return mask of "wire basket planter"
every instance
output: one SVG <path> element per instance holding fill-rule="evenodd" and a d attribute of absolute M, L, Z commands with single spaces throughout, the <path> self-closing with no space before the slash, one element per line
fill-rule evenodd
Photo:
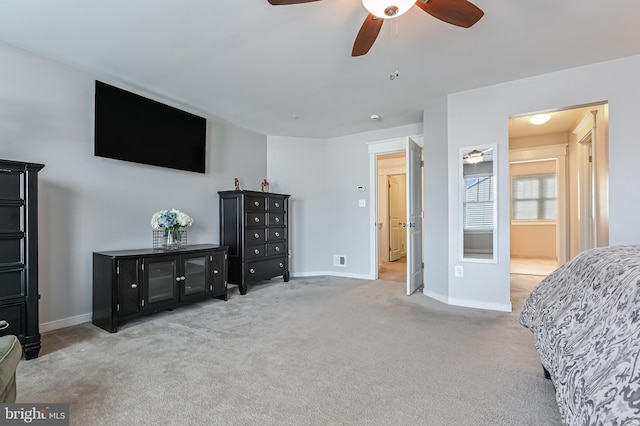
<path fill-rule="evenodd" d="M 183 229 L 171 230 L 165 228 L 161 229 L 153 229 L 153 249 L 170 250 L 174 250 L 179 249 L 187 245 L 187 230 Z"/>

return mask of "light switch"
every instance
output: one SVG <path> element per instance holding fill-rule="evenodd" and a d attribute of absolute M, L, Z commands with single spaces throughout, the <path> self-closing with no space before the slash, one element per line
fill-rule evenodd
<path fill-rule="evenodd" d="M 359 199 L 358 202 L 359 207 L 361 208 L 366 207 L 366 199 Z"/>

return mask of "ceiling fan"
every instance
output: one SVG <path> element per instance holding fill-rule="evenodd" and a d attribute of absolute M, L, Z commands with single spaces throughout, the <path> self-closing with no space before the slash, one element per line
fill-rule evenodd
<path fill-rule="evenodd" d="M 397 17 L 409 10 L 414 4 L 434 17 L 450 24 L 466 28 L 470 27 L 480 20 L 484 14 L 482 10 L 467 0 L 362 0 L 364 6 L 369 13 L 356 37 L 352 51 L 353 57 L 365 55 L 370 50 L 380 31 L 384 20 Z M 272 5 L 287 5 L 313 2 L 318 0 L 267 0 Z"/>

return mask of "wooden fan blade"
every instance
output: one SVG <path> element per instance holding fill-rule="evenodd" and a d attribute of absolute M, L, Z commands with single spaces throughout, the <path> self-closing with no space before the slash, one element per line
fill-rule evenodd
<path fill-rule="evenodd" d="M 353 57 L 365 55 L 369 51 L 376 39 L 381 29 L 384 19 L 377 17 L 370 13 L 365 20 L 355 40 L 352 51 L 352 55 Z"/>
<path fill-rule="evenodd" d="M 272 5 L 285 5 L 298 4 L 311 2 L 320 1 L 318 0 L 268 0 L 268 2 Z"/>
<path fill-rule="evenodd" d="M 481 19 L 484 14 L 483 11 L 473 4 L 466 0 L 417 0 L 416 5 L 426 12 L 438 19 L 451 24 L 465 28 L 469 28 Z"/>

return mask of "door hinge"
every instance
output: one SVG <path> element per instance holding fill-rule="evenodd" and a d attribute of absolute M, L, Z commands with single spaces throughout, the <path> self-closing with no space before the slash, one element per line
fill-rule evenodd
<path fill-rule="evenodd" d="M 591 163 L 593 160 L 593 158 L 591 154 L 589 157 L 589 162 Z"/>
<path fill-rule="evenodd" d="M 116 269 L 117 269 L 117 275 L 121 274 L 120 273 L 120 268 L 118 265 Z"/>
<path fill-rule="evenodd" d="M 420 165 L 422 167 L 424 167 L 424 160 L 421 160 Z"/>
<path fill-rule="evenodd" d="M 424 262 L 421 262 L 421 268 L 424 269 Z"/>

